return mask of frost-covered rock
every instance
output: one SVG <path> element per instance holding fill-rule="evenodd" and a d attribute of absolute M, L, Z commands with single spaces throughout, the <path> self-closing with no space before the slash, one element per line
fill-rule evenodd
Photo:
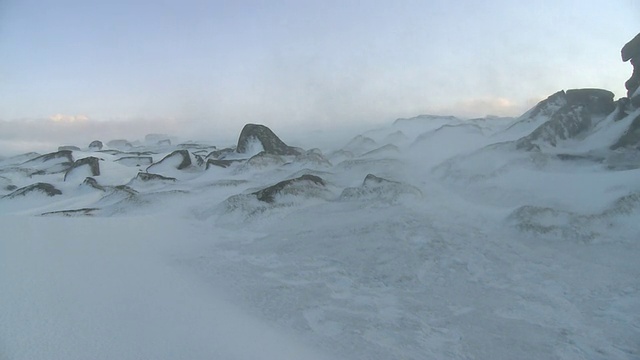
<path fill-rule="evenodd" d="M 617 142 L 611 146 L 611 150 L 615 150 L 619 148 L 634 148 L 640 150 L 640 115 L 637 115 L 623 135 L 619 138 Z"/>
<path fill-rule="evenodd" d="M 575 138 L 586 131 L 591 129 L 594 119 L 604 117 L 613 111 L 616 106 L 613 100 L 614 94 L 609 91 L 600 89 L 576 89 L 558 92 L 536 106 L 526 118 L 530 118 L 534 114 L 544 113 L 549 118 L 531 133 L 517 140 L 516 145 L 517 149 L 532 150 L 539 150 L 541 145 L 557 146 L 559 141 Z"/>
<path fill-rule="evenodd" d="M 114 140 L 108 141 L 106 145 L 110 147 L 110 148 L 114 148 L 124 150 L 131 149 L 133 146 L 130 142 L 124 139 L 116 139 Z"/>
<path fill-rule="evenodd" d="M 91 142 L 88 147 L 91 150 L 95 150 L 93 151 L 100 150 L 103 148 L 103 144 L 102 142 L 98 140 L 95 140 Z"/>
<path fill-rule="evenodd" d="M 64 177 L 64 181 L 66 181 L 68 177 L 73 176 L 76 174 L 81 173 L 82 177 L 85 178 L 88 176 L 99 176 L 100 172 L 99 159 L 96 157 L 87 157 L 85 158 L 79 159 L 72 164 L 70 168 L 66 172 Z"/>
<path fill-rule="evenodd" d="M 306 193 L 313 192 L 313 190 L 319 187 L 325 187 L 325 183 L 323 179 L 317 176 L 307 174 L 296 178 L 282 181 L 276 184 L 253 193 L 252 194 L 256 196 L 258 200 L 269 203 L 273 203 L 275 200 L 277 195 L 302 195 Z"/>
<path fill-rule="evenodd" d="M 147 172 L 152 171 L 155 169 L 161 169 L 166 167 L 175 169 L 182 170 L 188 167 L 192 164 L 191 157 L 188 150 L 176 150 L 171 153 L 158 162 L 149 166 L 147 169 Z"/>
<path fill-rule="evenodd" d="M 236 151 L 239 153 L 247 153 L 248 150 L 252 141 L 256 140 L 260 142 L 265 152 L 274 155 L 298 155 L 299 151 L 296 149 L 287 145 L 270 129 L 264 125 L 256 124 L 246 124 L 242 130 L 237 144 Z"/>
<path fill-rule="evenodd" d="M 137 167 L 148 166 L 152 164 L 153 162 L 153 158 L 149 156 L 124 156 L 114 161 L 118 163 L 129 167 Z"/>
<path fill-rule="evenodd" d="M 32 174 L 53 174 L 67 171 L 72 165 L 74 161 L 71 150 L 63 150 L 42 155 L 23 163 L 22 166 L 36 171 Z"/>
<path fill-rule="evenodd" d="M 106 188 L 101 185 L 97 182 L 97 180 L 92 177 L 86 177 L 81 186 L 90 188 L 101 191 L 106 191 Z"/>
<path fill-rule="evenodd" d="M 159 181 L 166 182 L 176 182 L 177 180 L 176 178 L 168 177 L 158 174 L 151 173 L 145 172 L 139 172 L 135 178 L 134 180 L 136 180 L 144 182 Z"/>
<path fill-rule="evenodd" d="M 422 192 L 416 187 L 403 183 L 382 178 L 369 173 L 365 178 L 361 186 L 348 188 L 344 189 L 339 199 L 344 201 L 359 200 L 380 200 L 392 202 L 396 202 L 402 197 L 406 196 L 416 198 L 422 198 Z"/>
<path fill-rule="evenodd" d="M 60 146 L 58 147 L 58 151 L 66 150 L 75 151 L 80 151 L 81 149 L 79 147 L 70 145 L 63 145 L 65 146 Z"/>
<path fill-rule="evenodd" d="M 25 196 L 32 193 L 41 193 L 51 197 L 62 194 L 62 192 L 53 185 L 48 183 L 39 182 L 37 183 L 20 188 L 5 196 L 5 198 L 15 198 L 19 196 Z"/>

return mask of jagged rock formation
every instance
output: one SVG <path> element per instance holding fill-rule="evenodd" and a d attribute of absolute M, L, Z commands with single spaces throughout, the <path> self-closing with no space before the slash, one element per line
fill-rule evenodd
<path fill-rule="evenodd" d="M 226 168 L 230 166 L 235 162 L 239 162 L 241 160 L 226 160 L 209 159 L 206 163 L 206 170 L 207 170 L 212 166 L 220 167 L 222 168 Z"/>
<path fill-rule="evenodd" d="M 152 168 L 162 164 L 168 164 L 172 167 L 177 168 L 175 169 L 181 170 L 188 167 L 192 164 L 191 158 L 188 150 L 176 150 L 171 153 L 163 158 L 163 159 L 156 163 L 151 165 L 147 170 L 148 172 Z"/>
<path fill-rule="evenodd" d="M 639 33 L 621 49 L 621 54 L 623 62 L 629 61 L 633 67 L 633 72 L 631 78 L 626 81 L 625 86 L 627 90 L 627 97 L 631 98 L 634 106 L 640 106 L 640 94 L 635 94 L 640 86 L 640 33 Z"/>
<path fill-rule="evenodd" d="M 99 176 L 100 172 L 99 159 L 96 157 L 88 157 L 77 160 L 71 166 L 66 172 L 64 177 L 64 181 L 66 181 L 67 177 L 75 171 L 84 166 L 88 166 L 91 176 Z"/>
<path fill-rule="evenodd" d="M 540 149 L 540 144 L 547 144 L 555 147 L 559 140 L 571 139 L 591 128 L 593 118 L 599 116 L 604 117 L 613 111 L 616 106 L 613 100 L 614 94 L 609 91 L 601 89 L 573 89 L 565 92 L 560 91 L 534 107 L 530 112 L 529 117 L 537 116 L 539 112 L 545 111 L 550 116 L 549 120 L 542 124 L 531 133 L 516 142 L 516 148 L 529 151 Z"/>
<path fill-rule="evenodd" d="M 63 159 L 67 161 L 65 162 L 73 163 L 74 161 L 71 150 L 61 150 L 59 151 L 42 155 L 30 160 L 26 161 L 24 164 L 32 163 L 37 162 L 47 162 L 56 159 Z"/>
<path fill-rule="evenodd" d="M 18 196 L 24 196 L 30 193 L 35 192 L 40 192 L 45 194 L 50 197 L 63 194 L 62 192 L 54 186 L 48 183 L 39 182 L 37 183 L 20 188 L 5 196 L 7 198 L 14 198 Z"/>
<path fill-rule="evenodd" d="M 278 155 L 298 155 L 299 151 L 294 148 L 287 145 L 266 126 L 257 124 L 246 124 L 242 130 L 237 144 L 236 151 L 239 153 L 246 153 L 252 139 L 258 140 L 262 145 L 265 152 L 269 154 Z"/>
<path fill-rule="evenodd" d="M 616 143 L 611 146 L 612 151 L 622 147 L 631 148 L 635 147 L 636 149 L 640 150 L 640 115 L 638 115 L 631 123 L 629 127 L 626 132 L 622 135 Z"/>
<path fill-rule="evenodd" d="M 102 142 L 98 140 L 95 140 L 91 142 L 88 147 L 91 150 L 100 150 L 103 148 L 103 144 Z"/>
<path fill-rule="evenodd" d="M 258 200 L 269 203 L 274 203 L 276 195 L 281 193 L 286 189 L 298 184 L 302 184 L 306 183 L 324 187 L 325 183 L 323 179 L 317 176 L 313 175 L 306 174 L 296 178 L 282 181 L 274 185 L 270 186 L 266 188 L 253 193 L 252 194 L 256 196 Z"/>

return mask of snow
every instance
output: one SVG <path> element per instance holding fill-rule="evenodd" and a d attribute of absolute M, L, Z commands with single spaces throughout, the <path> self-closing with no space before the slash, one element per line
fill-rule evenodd
<path fill-rule="evenodd" d="M 518 151 L 512 142 L 544 121 L 541 115 L 527 123 L 429 116 L 407 119 L 354 136 L 344 144 L 306 143 L 304 149 L 317 148 L 305 156 L 263 156 L 224 168 L 193 165 L 180 171 L 173 162 L 154 167 L 162 174 L 178 180 L 148 183 L 133 181 L 140 169 L 115 162 L 123 155 L 75 151 L 73 157 L 100 156 L 101 175 L 94 177 L 105 191 L 63 180 L 64 173 L 28 176 L 18 168 L 21 161 L 5 159 L 0 165 L 0 186 L 24 186 L 41 181 L 54 184 L 64 194 L 52 197 L 35 194 L 14 199 L 0 197 L 0 359 L 585 359 L 631 359 L 640 357 L 640 262 L 640 163 L 632 150 L 607 150 L 636 114 L 621 120 L 603 119 L 582 139 L 565 140 L 556 148 L 532 152 Z M 285 180 L 309 174 L 321 177 L 326 185 L 302 182 L 277 195 L 273 204 L 260 201 L 252 193 Z M 164 148 L 151 156 L 157 162 L 176 148 Z M 625 169 L 610 167 L 625 158 Z M 115 188 L 128 183 L 131 189 Z"/>

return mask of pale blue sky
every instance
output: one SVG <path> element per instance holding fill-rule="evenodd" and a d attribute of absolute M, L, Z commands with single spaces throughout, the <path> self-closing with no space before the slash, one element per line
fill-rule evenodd
<path fill-rule="evenodd" d="M 196 124 L 203 128 L 238 127 L 247 122 L 260 122 L 283 127 L 300 124 L 327 125 L 366 121 L 379 122 L 426 113 L 452 114 L 461 116 L 518 115 L 536 101 L 562 88 L 599 87 L 614 91 L 617 97 L 624 96 L 624 83 L 631 73 L 631 65 L 620 62 L 620 48 L 640 30 L 640 0 L 466 1 L 152 1 L 118 0 L 110 1 L 0 0 L 0 120 L 64 118 L 76 117 L 90 121 L 136 121 Z"/>

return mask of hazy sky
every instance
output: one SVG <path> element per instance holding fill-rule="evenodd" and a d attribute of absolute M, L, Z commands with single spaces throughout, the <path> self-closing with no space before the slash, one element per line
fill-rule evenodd
<path fill-rule="evenodd" d="M 620 48 L 640 31 L 640 0 L 466 1 L 435 0 L 409 1 L 134 1 L 0 0 L 0 132 L 16 121 L 33 124 L 39 121 L 84 123 L 87 129 L 103 129 L 106 124 L 90 126 L 86 123 L 109 122 L 144 125 L 146 132 L 183 130 L 186 125 L 193 131 L 239 128 L 246 122 L 258 122 L 281 128 L 297 125 L 316 129 L 357 122 L 379 122 L 426 113 L 452 114 L 461 116 L 518 115 L 539 100 L 562 88 L 597 87 L 611 89 L 619 97 L 624 95 L 624 82 L 631 76 L 631 66 L 620 59 Z M 156 123 L 158 129 L 146 129 Z"/>

